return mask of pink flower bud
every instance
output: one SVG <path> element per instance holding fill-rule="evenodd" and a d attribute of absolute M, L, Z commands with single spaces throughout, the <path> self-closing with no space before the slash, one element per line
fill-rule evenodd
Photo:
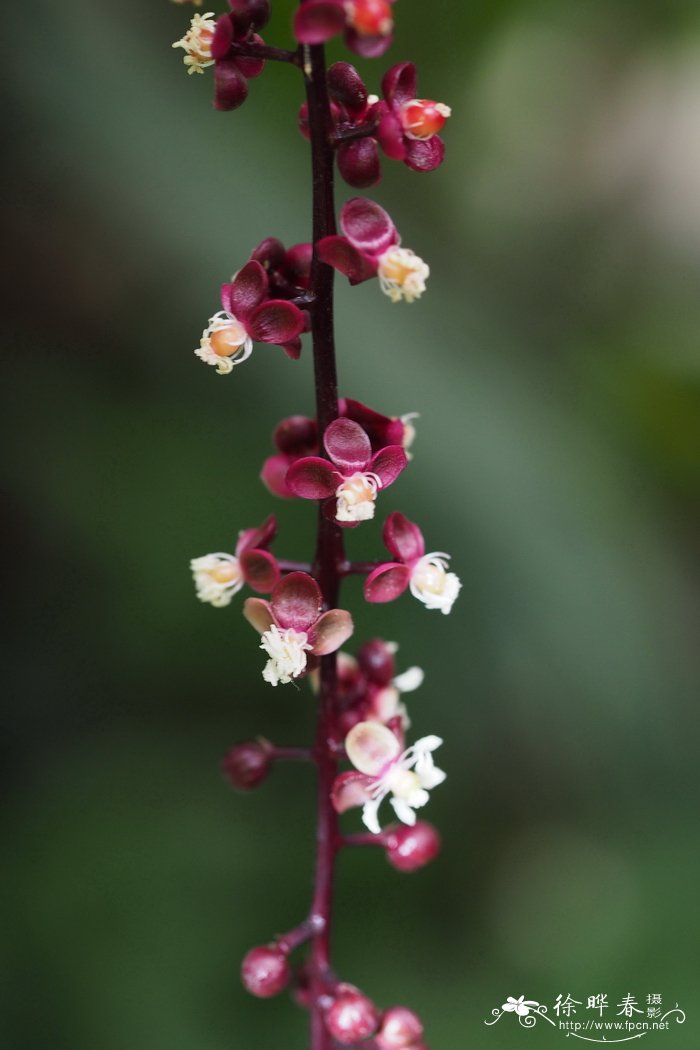
<path fill-rule="evenodd" d="M 376 1031 L 379 1021 L 379 1014 L 374 1004 L 355 987 L 346 983 L 338 986 L 334 1001 L 326 1013 L 325 1020 L 326 1026 L 333 1038 L 343 1045 L 351 1045 L 370 1036 Z"/>
<path fill-rule="evenodd" d="M 258 741 L 252 740 L 243 742 L 232 747 L 222 761 L 222 771 L 233 787 L 242 791 L 250 790 L 258 786 L 268 775 L 270 768 L 270 757 L 268 748 Z"/>
<path fill-rule="evenodd" d="M 367 677 L 374 683 L 381 686 L 388 686 L 391 682 L 395 675 L 395 667 L 394 654 L 396 650 L 396 646 L 381 639 L 374 639 L 365 643 L 360 649 L 357 655 L 360 666 Z"/>
<path fill-rule="evenodd" d="M 382 1050 L 405 1050 L 405 1048 L 416 1048 L 423 1034 L 423 1026 L 417 1015 L 407 1008 L 400 1006 L 395 1006 L 384 1012 L 380 1030 L 376 1037 L 377 1046 Z"/>
<path fill-rule="evenodd" d="M 395 869 L 404 872 L 416 871 L 429 863 L 440 853 L 441 843 L 440 836 L 434 827 L 426 822 L 420 820 L 413 826 L 399 825 L 386 830 L 386 855 L 389 862 Z"/>
<path fill-rule="evenodd" d="M 241 970 L 241 977 L 243 985 L 250 994 L 262 998 L 268 998 L 276 995 L 283 991 L 289 982 L 291 975 L 290 969 L 285 953 L 275 944 L 253 948 L 243 959 Z"/>

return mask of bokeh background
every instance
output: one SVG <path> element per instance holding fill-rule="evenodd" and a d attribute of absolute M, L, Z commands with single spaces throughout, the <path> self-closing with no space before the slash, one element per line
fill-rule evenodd
<path fill-rule="evenodd" d="M 338 282 L 341 391 L 390 413 L 421 412 L 413 467 L 381 502 L 423 523 L 429 548 L 450 551 L 465 587 L 451 617 L 428 612 L 407 597 L 388 607 L 363 607 L 357 580 L 345 592 L 361 638 L 378 634 L 400 642 L 399 666 L 422 665 L 427 683 L 411 700 L 415 731 L 443 734 L 447 785 L 434 793 L 429 816 L 444 831 L 444 856 L 427 871 L 399 877 L 375 850 L 342 857 L 335 952 L 339 970 L 382 1003 L 408 1002 L 424 1016 L 432 1050 L 561 1045 L 564 1033 L 516 1031 L 512 1015 L 487 1029 L 483 1022 L 508 994 L 544 1001 L 606 993 L 615 1014 L 622 995 L 659 993 L 688 1012 L 685 1026 L 646 1037 L 675 1050 L 698 1046 L 697 702 L 699 693 L 697 531 L 699 485 L 700 21 L 696 0 L 399 1 L 395 44 L 384 61 L 359 64 L 373 90 L 388 63 L 415 57 L 423 94 L 451 103 L 447 165 L 427 177 L 386 161 L 376 196 L 432 270 L 427 296 L 411 307 L 392 307 L 371 282 L 353 292 Z M 15 1050 L 304 1049 L 306 1016 L 283 997 L 267 1004 L 246 997 L 236 977 L 243 952 L 301 919 L 307 906 L 313 847 L 313 777 L 306 768 L 284 767 L 254 796 L 235 796 L 219 777 L 218 760 L 232 741 L 262 733 L 281 743 L 304 743 L 312 733 L 313 703 L 306 690 L 264 687 L 257 641 L 235 606 L 219 612 L 194 601 L 188 558 L 232 546 L 238 529 L 261 521 L 272 505 L 256 476 L 280 416 L 312 410 L 310 353 L 297 365 L 261 346 L 246 367 L 223 381 L 191 356 L 223 281 L 269 233 L 291 243 L 309 237 L 308 155 L 294 125 L 301 87 L 288 67 L 269 68 L 235 115 L 211 110 L 209 76 L 189 78 L 170 43 L 181 35 L 191 9 L 153 0 L 38 2 L 7 7 L 4 187 L 5 254 L 6 593 L 4 730 L 2 1044 Z M 305 559 L 312 551 L 313 507 L 278 503 L 281 555 Z M 292 1 L 277 0 L 267 40 L 288 47 Z M 348 538 L 354 557 L 374 557 L 379 533 L 369 525 Z"/>

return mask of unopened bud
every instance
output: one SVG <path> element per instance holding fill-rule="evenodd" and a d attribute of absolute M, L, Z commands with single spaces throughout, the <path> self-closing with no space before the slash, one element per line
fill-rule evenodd
<path fill-rule="evenodd" d="M 245 957 L 242 963 L 241 972 L 242 983 L 248 992 L 256 997 L 267 998 L 275 996 L 285 989 L 291 977 L 291 971 L 285 953 L 276 945 L 255 947 Z"/>
<path fill-rule="evenodd" d="M 354 986 L 341 983 L 337 990 L 335 999 L 325 1015 L 326 1027 L 334 1039 L 342 1045 L 351 1045 L 370 1036 L 376 1031 L 379 1021 L 379 1014 L 373 1003 Z"/>
<path fill-rule="evenodd" d="M 404 1050 L 416 1048 L 423 1034 L 423 1026 L 418 1016 L 406 1007 L 396 1006 L 384 1012 L 380 1030 L 376 1037 L 377 1046 L 382 1050 Z"/>
<path fill-rule="evenodd" d="M 270 756 L 269 749 L 265 744 L 254 740 L 243 742 L 232 747 L 225 756 L 222 762 L 222 770 L 224 774 L 234 788 L 245 791 L 255 789 L 267 776 L 270 769 Z"/>
<path fill-rule="evenodd" d="M 386 35 L 390 33 L 393 27 L 393 22 L 391 4 L 386 0 L 349 0 L 346 7 L 350 24 L 359 34 L 369 36 Z"/>
<path fill-rule="evenodd" d="M 410 872 L 420 869 L 432 861 L 440 853 L 441 843 L 439 834 L 431 824 L 419 820 L 414 826 L 399 825 L 386 830 L 386 855 L 389 862 L 395 869 L 404 872 Z"/>

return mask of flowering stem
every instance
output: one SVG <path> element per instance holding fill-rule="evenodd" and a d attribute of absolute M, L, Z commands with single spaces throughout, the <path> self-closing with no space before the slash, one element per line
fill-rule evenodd
<path fill-rule="evenodd" d="M 251 42 L 232 42 L 230 45 L 230 51 L 235 55 L 241 57 L 257 58 L 267 60 L 285 62 L 300 65 L 300 55 L 298 50 L 292 51 L 255 43 Z"/>
<path fill-rule="evenodd" d="M 371 121 L 364 124 L 353 127 L 336 129 L 331 135 L 331 144 L 334 148 L 342 143 L 376 135 L 377 129 L 377 121 Z"/>
<path fill-rule="evenodd" d="M 320 923 L 312 917 L 306 920 L 298 926 L 283 935 L 277 937 L 276 941 L 279 947 L 285 954 L 289 954 L 301 945 L 307 942 L 319 929 Z"/>
<path fill-rule="evenodd" d="M 311 566 L 308 562 L 294 561 L 278 559 L 278 567 L 283 572 L 290 572 L 301 571 L 309 573 L 311 569 Z"/>
<path fill-rule="evenodd" d="M 319 259 L 315 248 L 319 240 L 335 233 L 335 210 L 333 186 L 334 156 L 330 143 L 331 119 L 326 76 L 325 50 L 322 44 L 304 48 L 304 66 L 312 161 L 314 250 L 311 271 L 311 289 L 315 297 L 311 320 L 317 421 L 320 435 L 339 416 L 333 322 L 333 269 Z M 321 658 L 318 719 L 314 755 L 318 770 L 317 849 L 311 919 L 319 923 L 318 932 L 314 935 L 310 959 L 310 1026 L 311 1050 L 330 1050 L 332 1041 L 325 1025 L 321 1002 L 330 968 L 330 937 L 332 913 L 334 868 L 339 839 L 337 816 L 331 802 L 331 793 L 338 766 L 337 757 L 330 746 L 337 700 L 337 665 L 334 653 Z M 326 609 L 337 605 L 340 582 L 338 567 L 344 560 L 343 531 L 319 512 L 314 571 Z"/>
<path fill-rule="evenodd" d="M 275 761 L 313 761 L 311 749 L 299 747 L 283 747 L 271 746 L 268 752 L 271 759 Z"/>
<path fill-rule="evenodd" d="M 387 843 L 387 839 L 384 833 L 377 834 L 369 833 L 358 833 L 345 836 L 341 839 L 341 845 L 345 847 L 368 846 L 376 846 L 385 847 Z"/>
<path fill-rule="evenodd" d="M 382 563 L 380 562 L 357 562 L 343 561 L 338 568 L 341 576 L 346 576 L 355 574 L 360 575 L 364 575 L 370 573 Z"/>

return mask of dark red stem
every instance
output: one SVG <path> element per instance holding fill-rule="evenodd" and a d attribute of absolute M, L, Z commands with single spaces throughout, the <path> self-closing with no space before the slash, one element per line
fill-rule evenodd
<path fill-rule="evenodd" d="M 353 834 L 342 837 L 340 844 L 345 847 L 370 846 L 377 846 L 386 847 L 387 843 L 387 837 L 385 833 L 375 834 L 369 833 L 361 833 Z"/>
<path fill-rule="evenodd" d="M 336 128 L 331 135 L 331 143 L 334 148 L 343 143 L 375 135 L 377 131 L 377 122 L 373 120 L 364 124 L 345 128 Z"/>
<path fill-rule="evenodd" d="M 333 184 L 334 155 L 330 140 L 332 127 L 326 76 L 325 50 L 322 44 L 302 48 L 311 146 L 313 193 L 313 237 L 314 249 L 311 271 L 311 290 L 315 298 L 311 319 L 317 421 L 321 435 L 338 414 L 338 399 L 333 317 L 333 269 L 319 259 L 315 247 L 319 240 L 335 233 L 335 210 Z M 318 773 L 317 820 L 317 846 L 313 897 L 310 918 L 317 926 L 310 956 L 310 1050 L 331 1050 L 332 1040 L 325 1026 L 321 1002 L 330 972 L 330 940 L 332 916 L 334 867 L 339 843 L 338 819 L 331 803 L 331 791 L 338 767 L 337 757 L 331 745 L 337 704 L 337 671 L 336 654 L 321 659 L 319 701 L 316 738 L 313 751 Z M 320 586 L 326 608 L 336 607 L 338 601 L 340 582 L 339 565 L 345 561 L 342 530 L 319 512 L 317 538 L 313 572 Z"/>
<path fill-rule="evenodd" d="M 300 58 L 299 51 L 291 51 L 252 42 L 233 42 L 230 46 L 231 53 L 237 56 L 284 62 L 300 65 Z"/>

